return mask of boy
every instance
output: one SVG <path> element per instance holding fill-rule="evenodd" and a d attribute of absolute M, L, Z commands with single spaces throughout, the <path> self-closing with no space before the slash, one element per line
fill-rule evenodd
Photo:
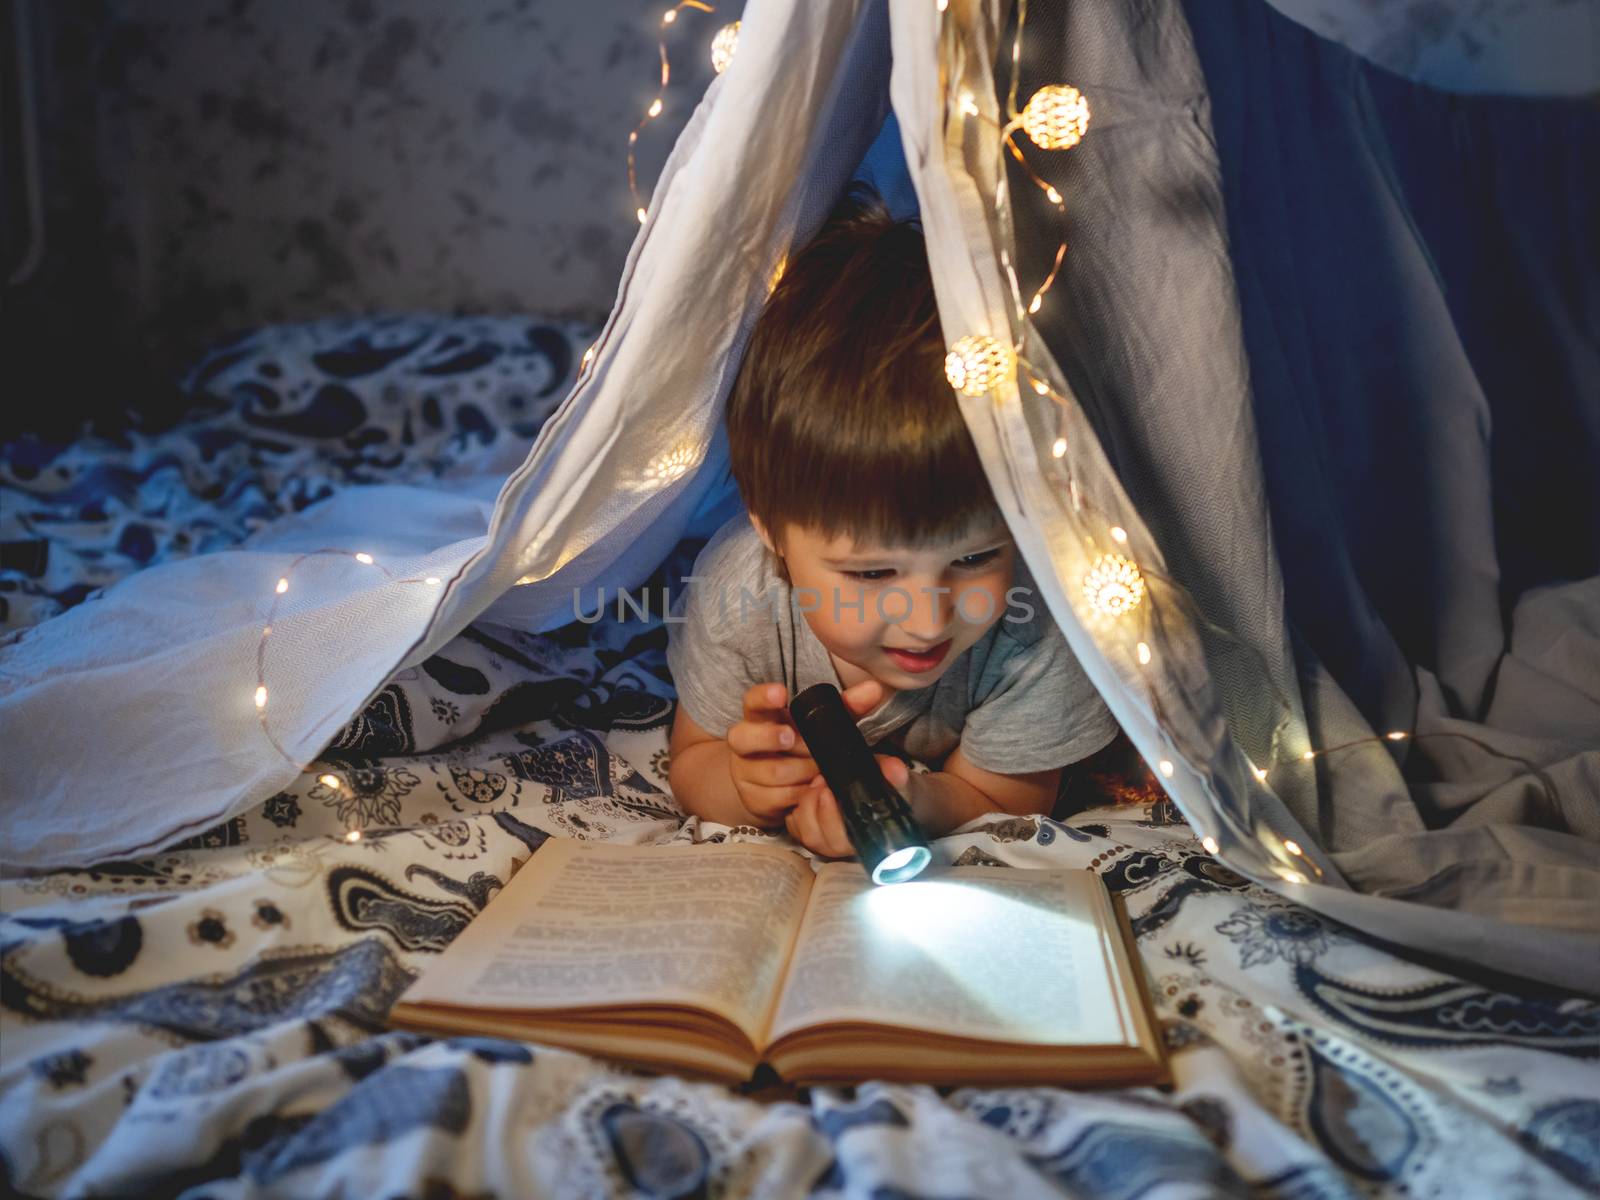
<path fill-rule="evenodd" d="M 943 369 L 944 348 L 921 233 L 853 193 L 808 246 L 791 260 L 756 324 L 726 414 L 731 469 L 748 511 L 719 529 L 702 551 L 669 621 L 668 663 L 680 693 L 670 743 L 669 783 L 682 808 L 710 821 L 778 828 L 820 856 L 852 854 L 836 804 L 786 710 L 791 697 L 824 680 L 839 687 L 889 782 L 902 792 L 930 839 L 987 812 L 1049 813 L 1065 767 L 1106 746 L 1117 727 L 1037 595 L 997 507 Z M 905 756 L 934 768 L 913 775 Z"/>

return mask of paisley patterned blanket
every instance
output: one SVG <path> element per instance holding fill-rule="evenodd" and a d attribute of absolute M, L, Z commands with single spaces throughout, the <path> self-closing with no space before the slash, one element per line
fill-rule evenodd
<path fill-rule="evenodd" d="M 1600 1005 L 1574 997 L 1507 990 L 1438 973 L 1252 885 L 1209 857 L 1166 802 L 1091 809 L 1066 820 L 992 817 L 937 843 L 943 861 L 1093 867 L 1126 899 L 1173 1061 L 1173 1090 L 726 1087 L 628 1070 L 550 1047 L 487 1038 L 429 1039 L 384 1029 L 387 1006 L 547 837 L 693 843 L 767 836 L 684 819 L 665 788 L 666 737 L 674 694 L 665 664 L 665 627 L 655 618 L 575 624 L 543 635 L 474 626 L 422 666 L 397 676 L 294 785 L 256 809 L 154 858 L 0 881 L 0 1175 L 7 1195 L 790 1196 L 1580 1196 L 1600 1190 Z M 589 330 L 510 320 L 402 318 L 267 329 L 208 357 L 188 380 L 199 406 L 178 428 L 7 446 L 0 462 L 6 624 L 23 628 L 149 561 L 219 547 L 335 488 L 422 472 L 483 469 L 519 452 L 561 395 Z M 686 540 L 648 587 L 682 576 L 698 546 Z M 332 770 L 351 785 L 333 790 L 318 778 Z"/>

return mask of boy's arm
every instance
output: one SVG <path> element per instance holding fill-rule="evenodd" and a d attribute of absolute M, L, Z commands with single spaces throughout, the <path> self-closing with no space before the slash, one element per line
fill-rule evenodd
<path fill-rule="evenodd" d="M 941 771 L 910 775 L 908 803 L 928 837 L 939 837 L 981 815 L 995 811 L 1020 815 L 1047 814 L 1052 810 L 1063 768 L 1013 775 L 993 773 L 969 763 L 959 747 L 948 756 Z"/>
<path fill-rule="evenodd" d="M 726 740 L 709 733 L 694 722 L 680 702 L 677 706 L 669 742 L 669 787 L 680 806 L 687 812 L 707 820 L 729 825 L 748 825 L 760 827 L 777 827 L 769 822 L 764 822 L 748 811 L 743 804 L 729 769 L 731 750 Z"/>

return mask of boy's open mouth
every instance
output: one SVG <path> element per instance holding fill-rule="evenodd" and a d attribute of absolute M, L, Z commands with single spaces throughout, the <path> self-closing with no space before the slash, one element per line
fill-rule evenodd
<path fill-rule="evenodd" d="M 916 654 L 895 648 L 885 647 L 885 651 L 892 660 L 903 669 L 911 673 L 921 673 L 932 669 L 938 665 L 949 651 L 953 639 L 946 639 L 926 653 Z"/>

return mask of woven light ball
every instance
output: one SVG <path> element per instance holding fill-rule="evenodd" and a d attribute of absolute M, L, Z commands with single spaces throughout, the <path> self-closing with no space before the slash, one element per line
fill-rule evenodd
<path fill-rule="evenodd" d="M 953 388 L 965 395 L 974 397 L 984 395 L 1009 376 L 1013 365 L 1012 348 L 994 337 L 986 335 L 970 335 L 957 340 L 950 348 L 945 361 L 946 377 Z"/>
<path fill-rule="evenodd" d="M 740 25 L 738 20 L 722 27 L 714 37 L 711 46 L 711 60 L 716 74 L 722 74 L 731 62 L 735 53 Z"/>
<path fill-rule="evenodd" d="M 1146 588 L 1142 575 L 1134 562 L 1119 554 L 1104 554 L 1098 558 L 1083 578 L 1083 591 L 1089 603 L 1096 611 L 1114 618 L 1121 617 L 1139 605 L 1143 600 Z"/>
<path fill-rule="evenodd" d="M 1028 137 L 1039 147 L 1050 150 L 1070 148 L 1078 143 L 1086 131 L 1090 116 L 1086 100 L 1076 88 L 1063 85 L 1049 85 L 1035 92 L 1028 102 L 1022 114 L 1023 128 Z"/>

